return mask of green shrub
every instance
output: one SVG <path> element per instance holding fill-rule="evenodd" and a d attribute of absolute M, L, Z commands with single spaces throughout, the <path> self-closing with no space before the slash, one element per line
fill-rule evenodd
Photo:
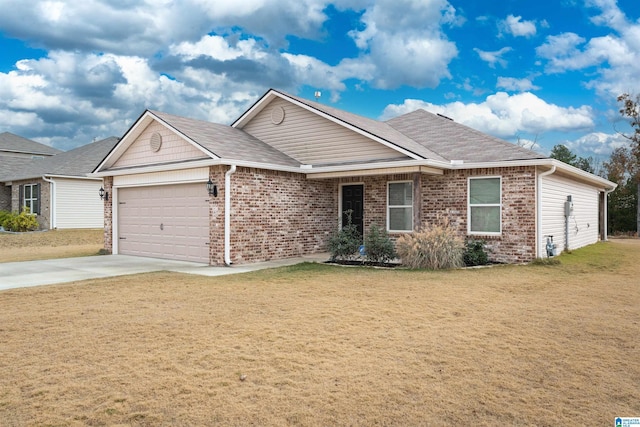
<path fill-rule="evenodd" d="M 352 211 L 344 211 L 347 216 L 347 224 L 342 226 L 342 228 L 335 231 L 330 237 L 328 243 L 328 247 L 330 254 L 332 260 L 347 260 L 355 258 L 357 255 L 362 241 L 362 237 L 356 226 L 352 222 L 351 217 Z"/>
<path fill-rule="evenodd" d="M 401 236 L 398 240 L 396 250 L 403 264 L 411 268 L 441 269 L 456 268 L 464 266 L 463 256 L 464 252 L 464 242 L 456 234 L 446 221 L 443 225 L 432 225 L 424 227 L 418 232 Z"/>
<path fill-rule="evenodd" d="M 31 215 L 29 208 L 24 207 L 20 214 L 11 213 L 5 218 L 3 227 L 7 230 L 15 232 L 21 232 L 32 231 L 38 229 L 39 225 L 34 215 Z"/>
<path fill-rule="evenodd" d="M 8 229 L 7 225 L 4 224 L 12 217 L 12 213 L 7 211 L 0 211 L 0 226 L 6 228 L 4 229 Z"/>
<path fill-rule="evenodd" d="M 465 251 L 463 256 L 464 264 L 467 266 L 472 266 L 485 265 L 489 263 L 488 255 L 485 249 L 485 242 L 482 240 L 467 240 Z"/>
<path fill-rule="evenodd" d="M 365 255 L 367 260 L 376 263 L 384 263 L 388 262 L 396 257 L 394 245 L 385 230 L 375 224 L 372 224 L 369 229 L 364 241 L 365 249 Z"/>

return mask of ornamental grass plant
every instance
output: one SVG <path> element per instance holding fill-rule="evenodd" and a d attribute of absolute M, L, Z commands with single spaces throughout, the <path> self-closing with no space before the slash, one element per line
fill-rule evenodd
<path fill-rule="evenodd" d="M 402 264 L 410 268 L 419 269 L 445 269 L 458 268 L 464 266 L 463 256 L 465 251 L 464 241 L 458 236 L 447 220 L 443 220 L 441 224 L 431 224 L 424 227 L 418 232 L 401 236 L 397 241 L 396 250 L 402 262 Z"/>

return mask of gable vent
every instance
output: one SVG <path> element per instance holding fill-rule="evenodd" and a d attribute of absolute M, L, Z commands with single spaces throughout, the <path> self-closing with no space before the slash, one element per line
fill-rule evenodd
<path fill-rule="evenodd" d="M 151 136 L 149 144 L 150 144 L 150 148 L 153 152 L 157 152 L 160 150 L 162 143 L 162 137 L 159 133 L 155 132 Z"/>
<path fill-rule="evenodd" d="M 285 115 L 285 111 L 283 107 L 281 106 L 275 106 L 271 111 L 271 120 L 274 125 L 278 125 L 282 123 L 284 121 Z"/>

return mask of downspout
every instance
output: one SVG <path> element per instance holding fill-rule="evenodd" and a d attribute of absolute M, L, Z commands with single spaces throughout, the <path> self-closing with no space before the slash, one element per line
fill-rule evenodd
<path fill-rule="evenodd" d="M 49 229 L 57 229 L 56 201 L 55 203 L 56 194 L 56 182 L 52 179 L 47 178 L 46 176 L 42 176 L 43 180 L 51 184 L 50 201 L 50 224 Z"/>
<path fill-rule="evenodd" d="M 536 203 L 537 215 L 536 246 L 537 258 L 543 258 L 542 253 L 542 187 L 542 178 L 549 175 L 553 174 L 556 170 L 556 166 L 554 164 L 550 170 L 539 174 L 538 177 L 537 195 L 536 196 L 537 200 Z"/>
<path fill-rule="evenodd" d="M 614 188 L 615 189 L 605 190 L 604 193 L 604 212 L 603 216 L 604 224 L 603 237 L 603 241 L 608 241 L 608 195 L 616 189 Z"/>
<path fill-rule="evenodd" d="M 232 164 L 229 170 L 225 174 L 225 208 L 224 215 L 224 261 L 227 266 L 230 266 L 232 263 L 230 256 L 230 219 L 231 197 L 231 175 L 236 172 L 236 165 Z"/>

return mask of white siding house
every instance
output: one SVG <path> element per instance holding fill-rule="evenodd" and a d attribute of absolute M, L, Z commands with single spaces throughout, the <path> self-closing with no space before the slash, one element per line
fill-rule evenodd
<path fill-rule="evenodd" d="M 541 239 L 546 242 L 546 236 L 551 235 L 558 249 L 558 253 L 566 249 L 573 250 L 599 241 L 599 192 L 597 188 L 557 174 L 552 174 L 542 178 L 541 183 L 541 226 Z M 570 196 L 573 205 L 573 209 L 569 216 L 565 216 L 565 204 Z"/>
<path fill-rule="evenodd" d="M 54 183 L 50 184 L 56 188 L 52 192 L 52 228 L 66 229 L 73 228 L 102 228 L 104 223 L 104 204 L 97 195 L 102 185 L 102 179 L 96 179 L 92 180 L 72 178 L 53 178 Z"/>

